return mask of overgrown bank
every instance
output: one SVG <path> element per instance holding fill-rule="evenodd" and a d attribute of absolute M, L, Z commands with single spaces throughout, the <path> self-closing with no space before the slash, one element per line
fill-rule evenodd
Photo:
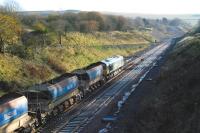
<path fill-rule="evenodd" d="M 47 46 L 33 47 L 35 46 L 26 47 L 20 44 L 15 46 L 15 48 L 10 50 L 12 52 L 5 54 L 0 54 L 0 79 L 1 83 L 0 86 L 1 90 L 5 92 L 25 88 L 32 85 L 52 78 L 61 74 L 62 73 L 69 72 L 75 69 L 83 67 L 89 64 L 100 60 L 113 55 L 118 54 L 126 56 L 147 48 L 153 39 L 148 32 L 111 32 L 109 33 L 97 32 L 92 34 L 90 33 L 70 33 L 66 34 L 63 38 L 63 44 L 61 45 L 55 43 L 51 45 Z"/>
<path fill-rule="evenodd" d="M 142 97 L 138 104 L 138 109 L 134 109 L 131 105 L 131 98 L 125 107 L 122 112 L 123 116 L 121 120 L 118 124 L 119 128 L 118 127 L 117 132 L 144 133 L 195 133 L 200 132 L 200 119 L 199 121 L 200 113 L 200 103 L 199 105 L 200 97 L 199 99 L 200 92 L 199 88 L 200 84 L 199 82 L 200 78 L 200 61 L 200 37 L 197 33 L 195 36 L 187 37 L 178 43 L 164 66 L 161 71 L 160 75 L 156 81 L 152 86 L 152 91 L 148 97 Z"/>

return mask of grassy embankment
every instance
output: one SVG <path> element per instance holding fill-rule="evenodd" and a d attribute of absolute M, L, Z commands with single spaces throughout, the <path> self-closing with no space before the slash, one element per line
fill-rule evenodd
<path fill-rule="evenodd" d="M 140 107 L 138 112 L 131 111 L 129 107 L 125 107 L 124 112 L 124 119 L 120 122 L 124 128 L 124 129 L 118 132 L 125 132 L 156 133 L 195 133 L 200 132 L 200 119 L 199 121 L 200 113 L 200 88 L 199 90 L 200 84 L 200 36 L 197 35 L 183 40 L 178 43 L 164 66 L 161 72 L 159 77 L 156 81 L 155 86 L 151 95 L 151 96 L 143 98 L 141 102 L 139 103 Z M 126 123 L 126 125 L 122 124 Z M 128 104 L 131 105 L 131 103 Z"/>
<path fill-rule="evenodd" d="M 52 78 L 61 74 L 62 73 L 69 72 L 75 69 L 83 67 L 89 64 L 100 60 L 110 56 L 118 54 L 126 56 L 146 48 L 152 40 L 152 36 L 147 32 L 141 32 L 138 31 L 134 32 L 120 32 L 102 33 L 100 32 L 91 34 L 77 33 L 69 33 L 65 35 L 62 39 L 63 43 L 62 45 L 53 44 L 39 49 L 38 47 L 36 51 L 33 49 L 28 49 L 30 54 L 25 58 L 21 58 L 15 55 L 7 54 L 4 55 L 0 54 L 0 89 L 1 87 L 0 95 L 6 92 L 16 90 L 20 88 L 25 88 L 32 85 Z M 30 55 L 35 58 L 29 58 Z"/>

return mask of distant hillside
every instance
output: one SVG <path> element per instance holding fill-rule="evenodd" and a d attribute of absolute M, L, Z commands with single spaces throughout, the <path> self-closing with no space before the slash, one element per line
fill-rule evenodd
<path fill-rule="evenodd" d="M 169 19 L 173 19 L 178 18 L 183 20 L 191 24 L 192 25 L 196 25 L 198 21 L 200 18 L 200 14 L 178 14 L 174 15 L 166 14 L 159 15 L 155 14 L 146 14 L 132 13 L 128 13 L 112 12 L 100 12 L 103 14 L 114 15 L 118 16 L 120 15 L 126 17 L 133 18 L 133 19 L 137 17 L 139 17 L 149 19 L 162 19 L 164 17 Z M 36 15 L 43 16 L 54 15 L 58 15 L 66 13 L 76 13 L 85 12 L 80 10 L 70 9 L 72 10 L 67 10 L 55 11 L 51 10 L 47 11 L 22 11 L 18 13 L 21 15 Z"/>
<path fill-rule="evenodd" d="M 81 11 L 79 10 L 68 10 L 58 11 L 54 11 L 48 10 L 50 11 L 25 11 L 17 12 L 21 15 L 36 15 L 43 16 L 54 15 L 58 15 L 66 13 L 78 13 Z"/>
<path fill-rule="evenodd" d="M 102 12 L 105 14 L 118 15 L 122 15 L 122 16 L 134 18 L 139 17 L 150 19 L 162 19 L 164 17 L 169 19 L 173 19 L 178 18 L 183 20 L 193 25 L 196 25 L 198 21 L 200 18 L 200 14 L 174 14 L 176 15 L 164 14 L 161 15 L 157 14 L 148 14 L 132 13 L 128 13 L 112 12 Z"/>

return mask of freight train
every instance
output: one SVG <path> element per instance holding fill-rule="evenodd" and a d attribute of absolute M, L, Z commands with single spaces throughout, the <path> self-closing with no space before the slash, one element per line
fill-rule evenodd
<path fill-rule="evenodd" d="M 103 84 L 108 80 L 120 72 L 124 67 L 125 63 L 124 56 L 117 55 L 106 59 L 92 64 L 86 67 L 81 69 L 75 70 L 71 73 L 66 73 L 58 77 L 51 80 L 38 85 L 36 85 L 25 91 L 18 93 L 11 93 L 1 97 L 0 100 L 0 132 L 4 133 L 16 131 L 22 131 L 20 130 L 27 131 L 32 130 L 36 127 L 44 123 L 50 118 L 67 109 L 71 106 L 77 102 L 82 100 L 82 98 L 88 97 L 91 93 L 93 91 Z"/>

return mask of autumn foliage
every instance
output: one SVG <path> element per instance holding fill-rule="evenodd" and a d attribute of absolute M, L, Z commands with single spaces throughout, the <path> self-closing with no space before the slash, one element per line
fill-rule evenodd
<path fill-rule="evenodd" d="M 19 23 L 14 17 L 3 14 L 0 13 L 0 52 L 4 52 L 5 51 L 5 47 L 8 45 L 16 44 L 18 41 L 20 36 L 21 30 L 20 24 Z"/>

